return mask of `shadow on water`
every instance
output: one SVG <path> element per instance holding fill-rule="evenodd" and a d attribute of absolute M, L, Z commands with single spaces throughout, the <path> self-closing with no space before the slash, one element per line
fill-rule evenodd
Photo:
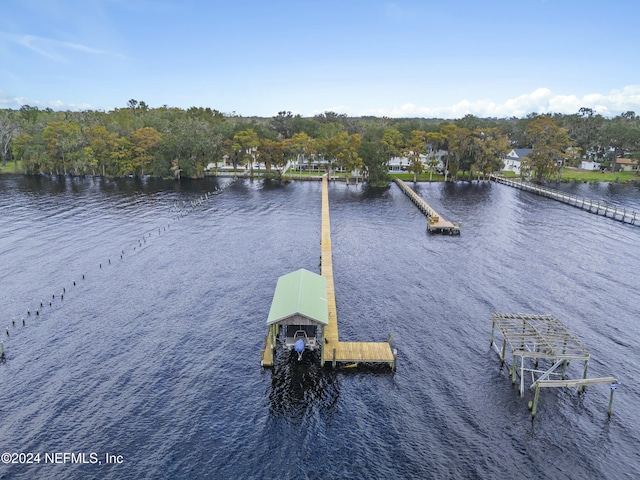
<path fill-rule="evenodd" d="M 391 187 L 389 185 L 382 187 L 375 187 L 367 185 L 363 188 L 362 197 L 368 199 L 374 199 L 381 198 L 385 197 L 388 193 Z"/>
<path fill-rule="evenodd" d="M 271 390 L 269 394 L 271 416 L 285 418 L 301 423 L 310 411 L 317 411 L 330 415 L 336 408 L 339 397 L 339 386 L 335 371 L 324 370 L 320 365 L 319 353 L 305 352 L 303 359 L 298 362 L 296 353 L 279 349 L 272 369 Z"/>
<path fill-rule="evenodd" d="M 18 191 L 30 194 L 36 192 L 40 195 L 56 195 L 66 193 L 82 194 L 91 191 L 98 190 L 104 193 L 119 194 L 126 196 L 155 193 L 163 193 L 169 191 L 191 193 L 199 193 L 214 190 L 230 179 L 214 177 L 207 177 L 200 179 L 183 179 L 179 181 L 171 179 L 164 179 L 149 177 L 136 177 L 114 178 L 86 176 L 42 175 L 16 175 L 15 180 L 15 186 Z"/>
<path fill-rule="evenodd" d="M 263 190 L 280 190 L 286 188 L 288 184 L 279 179 L 266 178 L 259 181 L 259 184 Z"/>
<path fill-rule="evenodd" d="M 472 182 L 448 182 L 443 184 L 443 197 L 448 200 L 450 199 L 455 200 L 460 196 L 469 196 L 478 201 L 487 201 L 490 197 L 492 186 L 491 182 L 485 181 L 478 182 L 474 181 Z"/>

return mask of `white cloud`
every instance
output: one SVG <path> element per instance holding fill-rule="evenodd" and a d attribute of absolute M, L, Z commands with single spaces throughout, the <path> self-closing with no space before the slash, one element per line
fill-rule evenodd
<path fill-rule="evenodd" d="M 106 55 L 120 57 L 120 55 L 111 53 L 76 43 L 63 41 L 27 34 L 13 34 L 0 32 L 0 39 L 3 38 L 11 42 L 33 51 L 51 60 L 67 63 L 68 60 L 64 52 L 70 50 L 78 52 L 96 55 Z"/>
<path fill-rule="evenodd" d="M 581 96 L 554 94 L 549 88 L 539 88 L 530 93 L 507 99 L 500 103 L 490 99 L 483 99 L 472 101 L 464 99 L 452 105 L 443 107 L 435 107 L 421 106 L 409 103 L 390 109 L 373 109 L 362 111 L 359 115 L 370 115 L 394 117 L 458 118 L 470 114 L 480 117 L 523 117 L 530 113 L 559 113 L 568 114 L 577 113 L 581 107 L 591 108 L 604 116 L 614 116 L 627 111 L 640 111 L 640 85 L 630 85 L 618 90 L 613 90 L 606 94 L 592 93 Z"/>
<path fill-rule="evenodd" d="M 41 101 L 26 97 L 12 96 L 0 91 L 0 109 L 18 109 L 24 105 L 28 105 L 42 109 L 50 108 L 59 111 L 79 111 L 92 109 L 92 105 L 85 103 L 66 103 L 59 100 L 49 101 Z"/>

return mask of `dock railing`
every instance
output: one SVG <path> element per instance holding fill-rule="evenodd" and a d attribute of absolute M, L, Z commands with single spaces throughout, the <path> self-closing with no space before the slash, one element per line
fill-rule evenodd
<path fill-rule="evenodd" d="M 499 183 L 543 196 L 595 214 L 601 215 L 627 224 L 636 225 L 637 213 L 635 210 L 615 205 L 608 205 L 602 200 L 595 200 L 572 194 L 570 194 L 548 187 L 533 184 L 523 180 L 514 180 L 498 175 L 490 175 L 490 179 L 497 183 Z"/>

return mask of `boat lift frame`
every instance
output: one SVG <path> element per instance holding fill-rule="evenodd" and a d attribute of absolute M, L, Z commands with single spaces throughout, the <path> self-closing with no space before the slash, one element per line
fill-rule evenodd
<path fill-rule="evenodd" d="M 535 418 L 540 388 L 551 387 L 578 387 L 578 393 L 582 393 L 587 385 L 606 383 L 611 384 L 611 390 L 608 414 L 611 414 L 613 394 L 619 382 L 613 377 L 587 378 L 589 353 L 580 340 L 573 336 L 562 322 L 549 315 L 511 314 L 493 313 L 492 318 L 492 328 L 490 346 L 498 353 L 502 366 L 505 360 L 507 343 L 511 348 L 512 362 L 509 372 L 514 386 L 520 380 L 518 389 L 521 397 L 524 397 L 525 379 L 530 373 L 531 383 L 528 389 L 535 390 L 534 402 L 529 402 L 532 414 Z M 571 360 L 584 362 L 582 379 L 570 380 L 566 377 L 567 368 Z M 496 326 L 502 337 L 501 349 L 495 342 Z"/>

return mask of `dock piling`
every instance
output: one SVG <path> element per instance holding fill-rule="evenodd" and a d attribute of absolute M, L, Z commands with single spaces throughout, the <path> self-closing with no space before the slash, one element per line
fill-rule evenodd
<path fill-rule="evenodd" d="M 525 380 L 525 373 L 530 373 L 532 382 L 528 389 L 535 390 L 534 400 L 528 404 L 532 417 L 536 416 L 540 389 L 552 387 L 577 387 L 579 395 L 588 385 L 609 383 L 612 391 L 608 408 L 611 409 L 613 390 L 617 389 L 618 381 L 613 377 L 587 378 L 589 353 L 581 342 L 572 335 L 560 321 L 549 315 L 501 314 L 496 313 L 492 315 L 494 325 L 503 337 L 503 348 L 501 354 L 501 365 L 504 360 L 505 346 L 509 343 L 512 355 L 512 361 L 509 370 L 511 381 L 515 385 L 519 376 L 520 382 L 518 390 L 522 398 L 524 396 Z M 570 360 L 585 361 L 581 379 L 566 379 L 566 370 Z M 539 359 L 545 368 L 539 369 L 538 364 Z"/>

